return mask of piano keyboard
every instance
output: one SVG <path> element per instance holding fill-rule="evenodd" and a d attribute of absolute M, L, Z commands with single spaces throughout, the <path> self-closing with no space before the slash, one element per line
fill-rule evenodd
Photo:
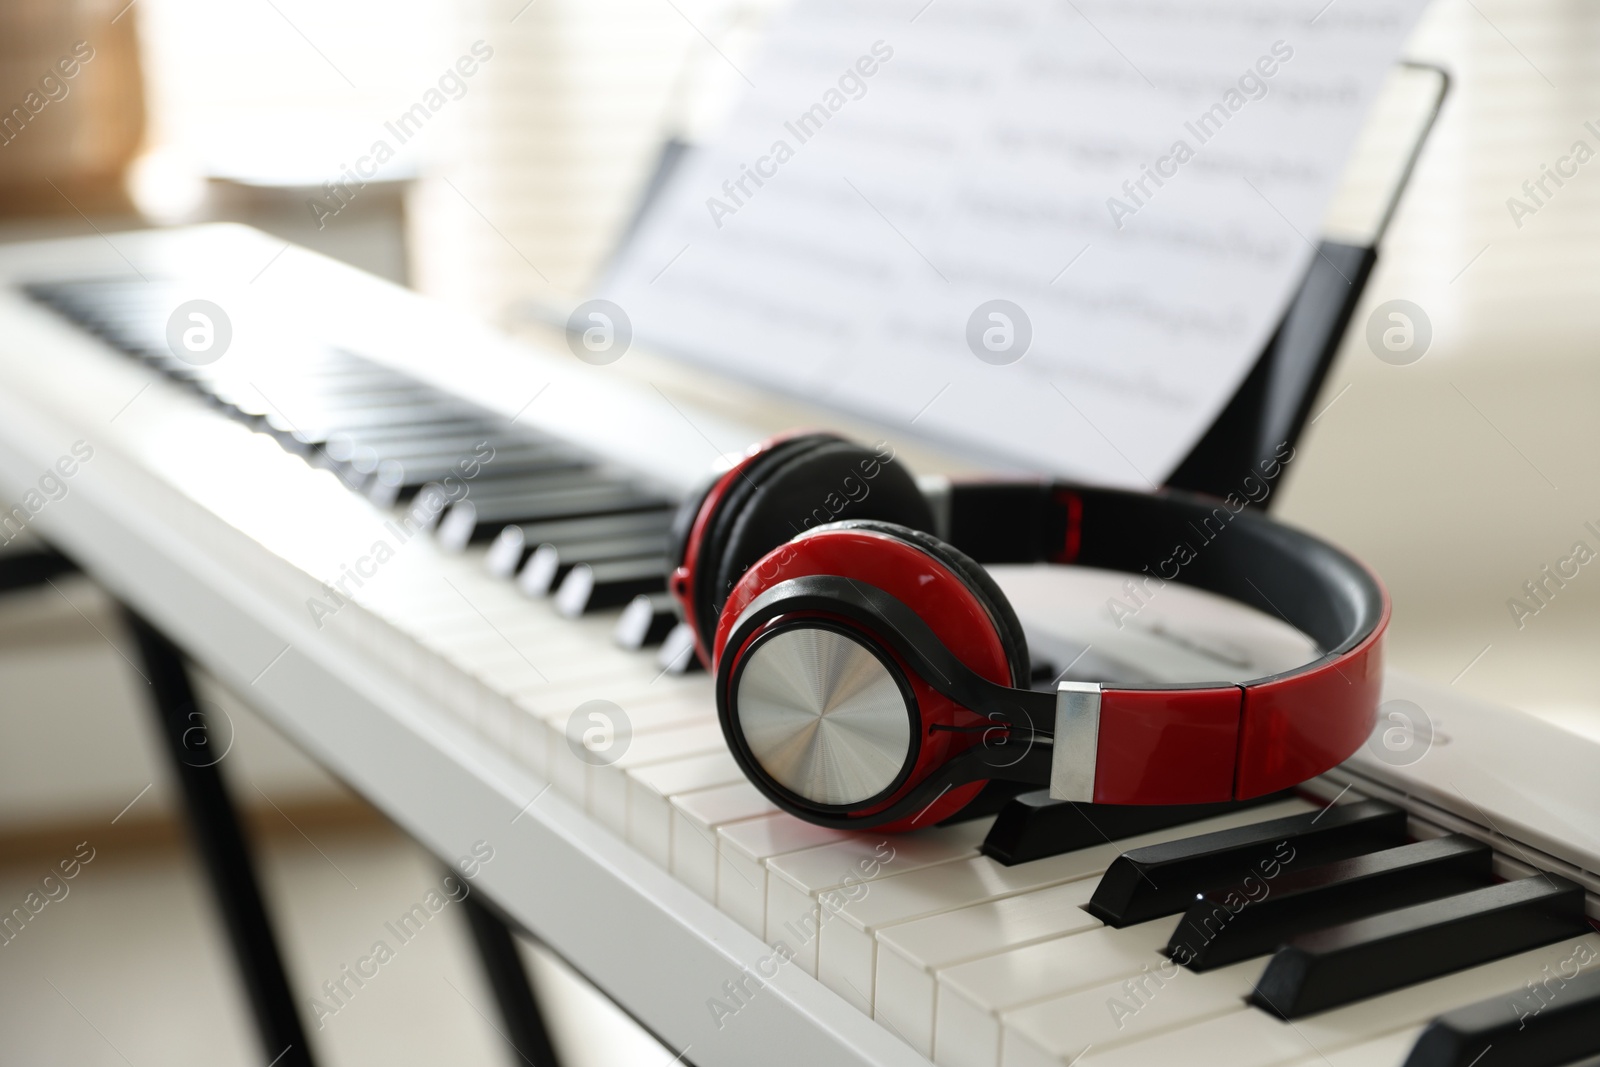
<path fill-rule="evenodd" d="M 226 359 L 201 367 L 176 359 L 166 347 L 165 318 L 181 291 L 160 284 L 97 279 L 31 284 L 29 295 L 326 472 L 400 522 L 429 529 L 442 554 L 429 580 L 363 585 L 350 597 L 431 652 L 438 666 L 411 663 L 406 676 L 583 811 L 924 1057 L 944 1067 L 1108 1066 L 1174 1063 L 1222 1066 L 1561 1067 L 1600 1055 L 1600 940 L 1585 917 L 1584 889 L 1553 872 L 1509 870 L 1476 841 L 1437 832 L 1355 789 L 1327 808 L 1308 794 L 1008 866 L 978 852 L 992 818 L 972 819 L 901 836 L 852 835 L 811 826 L 778 811 L 741 777 L 722 739 L 705 676 L 685 676 L 662 583 L 673 495 L 548 433 L 513 423 L 359 353 L 332 347 L 285 353 L 271 378 L 238 376 Z M 597 696 L 622 713 L 613 750 L 585 749 L 573 717 Z M 756 986 L 730 983 L 707 1001 L 710 1012 L 737 1015 Z"/>

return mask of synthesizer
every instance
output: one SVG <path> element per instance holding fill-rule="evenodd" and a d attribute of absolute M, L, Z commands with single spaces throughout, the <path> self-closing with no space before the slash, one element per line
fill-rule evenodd
<path fill-rule="evenodd" d="M 1149 830 L 1097 822 L 1077 847 L 1020 861 L 987 847 L 994 814 L 900 835 L 846 834 L 779 813 L 739 772 L 722 738 L 707 677 L 696 669 L 664 595 L 668 528 L 675 507 L 717 456 L 779 428 L 779 404 L 736 421 L 572 356 L 563 339 L 519 343 L 378 280 L 238 226 L 79 237 L 0 248 L 0 480 L 7 539 L 27 529 L 58 547 L 438 856 L 448 860 L 492 843 L 479 883 L 508 916 L 553 948 L 689 1062 L 1035 1067 L 1139 1065 L 1476 1067 L 1600 1064 L 1600 747 L 1534 718 L 1391 674 L 1384 706 L 1426 709 L 1426 750 L 1407 754 L 1377 738 L 1351 761 L 1290 795 Z M 227 329 L 227 350 L 212 358 L 173 342 L 184 328 Z M 200 300 L 223 314 L 188 320 L 174 312 Z M 1025 575 L 1009 577 L 1029 625 Z"/>

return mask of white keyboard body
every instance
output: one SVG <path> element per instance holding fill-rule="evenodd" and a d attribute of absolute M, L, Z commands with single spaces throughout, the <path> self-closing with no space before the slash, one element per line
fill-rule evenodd
<path fill-rule="evenodd" d="M 235 227 L 88 237 L 0 250 L 0 491 L 15 501 L 80 440 L 94 451 L 31 524 L 440 858 L 463 856 L 480 840 L 496 849 L 478 881 L 502 908 L 694 1064 L 1027 1065 L 1398 1063 L 1432 1014 L 1518 984 L 1573 949 L 1560 944 L 1285 1025 L 1243 1003 L 1260 961 L 1177 978 L 1120 1021 L 1106 1006 L 1157 966 L 1171 919 L 1113 931 L 1081 910 L 1099 875 L 1128 841 L 1007 868 L 977 854 L 986 820 L 890 839 L 824 831 L 777 812 L 741 778 L 719 735 L 706 676 L 660 675 L 653 658 L 613 647 L 610 614 L 571 622 L 484 572 L 481 551 L 449 556 L 415 536 L 320 627 L 307 605 L 330 579 L 390 533 L 383 513 L 336 481 L 23 297 L 10 282 L 56 277 L 108 277 L 214 261 L 217 281 L 306 312 L 303 324 L 511 416 L 517 414 L 686 490 L 721 446 L 760 432 L 676 406 L 560 352 L 514 344 L 351 270 L 292 248 L 252 283 L 282 243 Z M 1524 863 L 1571 876 L 1600 896 L 1600 747 L 1532 718 L 1394 675 L 1386 693 L 1424 706 L 1440 731 L 1432 752 L 1411 767 L 1393 768 L 1364 753 L 1311 788 L 1396 800 L 1419 817 L 1420 832 L 1460 831 L 1492 841 L 1509 871 Z M 569 750 L 563 730 L 572 708 L 596 696 L 626 707 L 637 730 L 627 755 L 612 767 L 586 766 Z M 254 322 L 235 320 L 238 358 L 271 358 L 249 350 Z M 1163 839 L 1200 832 L 1191 825 L 1152 836 Z"/>

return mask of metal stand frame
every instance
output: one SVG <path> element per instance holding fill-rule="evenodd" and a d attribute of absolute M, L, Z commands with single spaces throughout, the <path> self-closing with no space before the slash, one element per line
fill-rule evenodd
<path fill-rule="evenodd" d="M 313 1060 L 302 1023 L 294 1004 L 282 959 L 238 818 L 212 753 L 204 713 L 197 706 L 183 657 L 177 648 L 140 616 L 125 607 L 124 614 L 151 687 L 151 700 L 163 742 L 172 762 L 195 843 L 218 904 L 256 1022 L 266 1060 L 277 1067 L 311 1067 Z"/>
<path fill-rule="evenodd" d="M 199 855 L 217 902 L 269 1067 L 313 1067 L 314 1058 L 291 992 L 283 960 L 239 819 L 219 770 L 204 712 L 197 704 L 182 652 L 145 619 L 124 605 L 125 620 L 136 641 L 139 663 L 151 688 L 151 705 L 180 787 L 181 797 Z M 509 927 L 475 895 L 465 899 L 470 928 L 507 1030 L 506 1037 L 521 1061 L 535 1067 L 559 1067 L 538 1004 Z M 33 587 L 76 570 L 71 561 L 51 551 L 0 556 L 0 593 Z"/>
<path fill-rule="evenodd" d="M 558 1067 L 559 1062 L 537 1003 L 533 988 L 509 927 L 474 891 L 463 899 L 471 931 L 507 1031 L 502 1035 L 522 1061 L 533 1067 Z"/>

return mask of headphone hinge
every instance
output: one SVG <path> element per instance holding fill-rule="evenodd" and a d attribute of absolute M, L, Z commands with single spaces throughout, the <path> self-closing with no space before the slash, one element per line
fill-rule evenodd
<path fill-rule="evenodd" d="M 1102 688 L 1099 683 L 1062 681 L 1057 688 L 1050 779 L 1050 797 L 1054 800 L 1094 803 L 1094 798 Z"/>

